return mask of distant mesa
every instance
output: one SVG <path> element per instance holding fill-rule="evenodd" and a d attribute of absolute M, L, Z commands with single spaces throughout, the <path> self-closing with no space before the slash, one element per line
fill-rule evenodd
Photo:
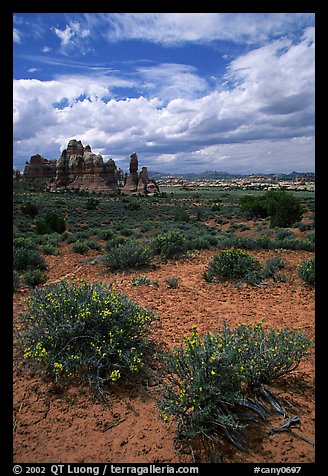
<path fill-rule="evenodd" d="M 139 194 L 152 195 L 159 192 L 159 188 L 156 182 L 149 178 L 147 167 L 143 167 L 138 175 L 138 159 L 135 151 L 130 158 L 130 167 L 129 174 L 124 175 L 122 169 L 118 169 L 113 159 L 110 158 L 106 163 L 100 154 L 94 154 L 91 149 L 90 145 L 83 146 L 82 142 L 72 138 L 68 143 L 67 148 L 63 150 L 58 160 L 48 160 L 37 154 L 31 157 L 30 162 L 25 164 L 22 180 L 30 182 L 40 182 L 46 186 L 51 191 L 75 189 L 98 193 L 115 194 L 121 192 L 125 194 Z"/>

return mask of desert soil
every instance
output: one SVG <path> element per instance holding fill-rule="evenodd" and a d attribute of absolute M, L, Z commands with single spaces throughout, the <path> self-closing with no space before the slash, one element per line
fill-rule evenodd
<path fill-rule="evenodd" d="M 139 385 L 123 384 L 109 387 L 106 402 L 96 400 L 88 388 L 70 386 L 62 392 L 54 391 L 52 384 L 43 381 L 18 359 L 14 366 L 14 461 L 21 463 L 95 463 L 99 462 L 128 463 L 193 463 L 192 453 L 175 445 L 175 425 L 168 426 L 159 419 L 156 402 L 161 387 L 156 368 L 149 368 Z M 206 283 L 202 275 L 210 259 L 219 250 L 205 250 L 180 261 L 160 262 L 155 269 L 128 272 L 110 273 L 102 262 L 90 263 L 89 258 L 99 256 L 99 251 L 90 251 L 86 256 L 72 253 L 70 244 L 61 243 L 59 256 L 46 256 L 48 285 L 72 274 L 87 281 L 112 282 L 116 289 L 127 293 L 128 297 L 154 310 L 157 317 L 152 325 L 151 336 L 160 349 L 180 345 L 182 336 L 189 335 L 192 326 L 196 325 L 200 333 L 220 328 L 224 320 L 231 326 L 241 323 L 253 323 L 264 319 L 265 325 L 280 328 L 286 326 L 294 328 L 301 326 L 309 337 L 314 338 L 315 310 L 314 288 L 307 285 L 298 275 L 297 268 L 303 260 L 313 256 L 312 252 L 300 251 L 263 250 L 251 252 L 263 263 L 269 258 L 278 254 L 284 258 L 286 266 L 281 272 L 287 278 L 287 282 L 269 283 L 256 287 L 245 285 L 237 286 L 232 282 Z M 301 463 L 315 462 L 315 446 L 286 431 L 269 435 L 267 431 L 282 424 L 287 419 L 274 412 L 263 426 L 249 429 L 250 451 L 242 452 L 232 447 L 218 449 L 224 462 Z M 300 427 L 292 427 L 294 433 L 313 442 L 315 437 L 314 361 L 313 357 L 302 363 L 297 370 L 271 389 L 282 398 L 289 417 L 298 416 L 301 421 Z M 14 297 L 14 323 L 30 290 L 22 288 Z M 152 282 L 157 280 L 160 287 L 132 286 L 132 278 L 145 274 Z M 180 288 L 169 288 L 165 280 L 169 277 L 179 277 Z"/>

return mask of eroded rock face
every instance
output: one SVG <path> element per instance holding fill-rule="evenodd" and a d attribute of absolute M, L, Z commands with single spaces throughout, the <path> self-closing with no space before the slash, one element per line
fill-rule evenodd
<path fill-rule="evenodd" d="M 39 154 L 32 156 L 29 163 L 27 162 L 24 169 L 23 179 L 42 179 L 42 183 L 45 183 L 47 188 L 53 191 L 63 189 L 74 189 L 85 190 L 91 192 L 117 194 L 121 188 L 122 193 L 129 194 L 154 194 L 159 192 L 159 188 L 155 181 L 149 178 L 147 167 L 143 167 L 138 175 L 138 158 L 136 152 L 133 152 L 130 157 L 130 162 L 129 173 L 124 181 L 124 174 L 122 170 L 117 168 L 114 160 L 110 158 L 106 163 L 102 156 L 93 153 L 90 145 L 83 146 L 82 142 L 72 138 L 68 143 L 67 148 L 63 150 L 58 160 L 48 160 L 44 158 Z"/>
<path fill-rule="evenodd" d="M 30 161 L 25 164 L 23 175 L 23 179 L 45 179 L 46 181 L 50 180 L 54 177 L 56 170 L 56 160 L 48 160 L 43 157 L 39 154 L 31 156 Z"/>
<path fill-rule="evenodd" d="M 139 193 L 143 193 L 147 195 L 152 195 L 156 193 L 159 193 L 159 188 L 155 181 L 150 178 L 149 176 L 147 167 L 142 167 L 142 169 L 139 175 L 138 186 L 137 190 Z"/>
<path fill-rule="evenodd" d="M 90 145 L 84 147 L 82 143 L 75 139 L 69 141 L 67 148 L 63 150 L 60 158 L 57 162 L 55 182 L 52 187 L 53 190 L 60 188 L 74 188 L 101 193 L 118 193 L 118 189 L 117 180 L 115 175 L 116 167 L 114 160 L 110 158 L 108 162 L 104 163 L 103 157 L 99 154 L 97 155 L 92 152 Z"/>
<path fill-rule="evenodd" d="M 130 194 L 131 193 L 137 192 L 138 184 L 138 160 L 137 155 L 135 152 L 131 154 L 130 159 L 130 163 L 129 172 L 130 172 L 126 180 L 126 182 L 122 190 L 122 193 Z"/>
<path fill-rule="evenodd" d="M 152 195 L 159 192 L 159 188 L 154 180 L 150 179 L 147 167 L 143 167 L 140 173 L 138 175 L 138 161 L 137 154 L 134 152 L 130 157 L 130 172 L 122 189 L 122 193 L 130 195 L 135 193 L 148 195 Z"/>

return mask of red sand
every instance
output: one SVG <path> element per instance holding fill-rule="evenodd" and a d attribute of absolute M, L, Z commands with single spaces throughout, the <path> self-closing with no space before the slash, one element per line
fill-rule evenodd
<path fill-rule="evenodd" d="M 20 463 L 93 463 L 102 462 L 125 463 L 193 463 L 192 455 L 188 452 L 179 452 L 175 445 L 175 435 L 174 426 L 167 426 L 159 419 L 156 401 L 160 388 L 155 369 L 150 370 L 147 385 L 130 386 L 116 385 L 109 390 L 107 402 L 96 401 L 87 388 L 70 388 L 59 394 L 54 391 L 52 385 L 44 382 L 18 361 L 14 373 L 14 461 Z M 292 328 L 302 327 L 309 337 L 314 338 L 315 301 L 313 288 L 306 285 L 298 275 L 297 268 L 304 259 L 312 257 L 313 253 L 302 251 L 263 251 L 251 252 L 263 262 L 279 253 L 288 265 L 280 272 L 286 276 L 288 281 L 275 284 L 271 281 L 259 287 L 244 285 L 238 287 L 231 282 L 207 284 L 201 275 L 210 259 L 218 250 L 206 250 L 182 261 L 159 263 L 158 269 L 110 274 L 102 263 L 81 265 L 86 258 L 99 255 L 99 251 L 91 251 L 85 256 L 72 253 L 70 245 L 64 244 L 60 247 L 60 256 L 47 256 L 49 284 L 73 273 L 78 277 L 90 281 L 104 281 L 113 283 L 117 290 L 126 292 L 129 298 L 149 307 L 157 313 L 158 319 L 154 321 L 151 336 L 159 345 L 170 347 L 175 344 L 180 344 L 182 335 L 189 334 L 192 325 L 196 325 L 200 333 L 220 328 L 224 320 L 232 326 L 241 322 L 250 323 L 265 319 L 265 325 L 277 328 L 288 326 Z M 315 451 L 312 445 L 285 431 L 269 436 L 266 431 L 283 423 L 286 419 L 275 413 L 266 424 L 250 430 L 250 452 L 241 452 L 230 446 L 222 451 L 223 462 L 280 463 L 312 463 L 315 458 Z M 314 396 L 314 357 L 304 363 L 273 390 L 288 401 L 285 405 L 289 417 L 297 415 L 301 420 L 301 426 L 292 431 L 314 442 L 315 409 Z M 132 286 L 132 278 L 141 275 L 146 275 L 152 281 L 157 280 L 160 287 Z M 18 316 L 18 303 L 23 301 L 30 292 L 26 289 L 14 295 L 14 313 Z M 165 281 L 168 277 L 178 277 L 181 285 L 176 289 L 169 288 Z"/>

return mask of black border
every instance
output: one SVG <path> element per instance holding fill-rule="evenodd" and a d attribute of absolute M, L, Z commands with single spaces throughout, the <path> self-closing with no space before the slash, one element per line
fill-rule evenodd
<path fill-rule="evenodd" d="M 0 359 L 2 371 L 0 431 L 1 440 L 1 468 L 5 466 L 9 470 L 3 469 L 3 474 L 12 474 L 13 450 L 13 382 L 12 371 L 13 367 L 12 336 L 13 319 L 12 298 L 12 221 L 12 159 L 13 145 L 12 114 L 13 94 L 12 90 L 13 68 L 13 52 L 12 48 L 13 14 L 23 12 L 58 12 L 59 4 L 38 4 L 34 2 L 15 2 L 9 5 L 2 1 L 0 6 L 2 58 L 1 83 L 4 88 L 1 111 L 3 118 L 1 124 L 2 137 L 1 142 L 1 171 L 0 175 L 1 211 L 1 268 L 3 277 L 1 287 L 1 304 Z M 220 12 L 239 13 L 286 12 L 315 13 L 316 29 L 316 138 L 316 159 L 315 164 L 316 184 L 316 337 L 316 461 L 312 464 L 302 465 L 294 464 L 302 467 L 300 474 L 321 474 L 325 458 L 324 449 L 325 432 L 323 411 L 325 403 L 324 398 L 325 380 L 322 369 L 325 368 L 324 341 L 324 327 L 327 316 L 324 311 L 324 305 L 322 296 L 324 256 L 322 256 L 325 224 L 322 211 L 328 199 L 323 195 L 324 181 L 327 177 L 324 164 L 325 154 L 322 150 L 320 111 L 325 95 L 320 85 L 325 77 L 319 70 L 325 65 L 325 58 L 319 58 L 324 51 L 322 30 L 324 26 L 322 1 L 252 1 L 245 2 L 221 2 L 215 6 L 220 8 Z M 220 474 L 228 474 L 232 470 L 238 469 L 242 475 L 254 474 L 253 466 L 266 467 L 293 466 L 289 464 L 237 464 L 232 466 L 224 464 L 217 468 Z M 98 6 L 98 10 L 103 11 L 106 2 L 94 1 L 92 2 L 78 2 L 75 8 L 72 3 L 65 5 L 65 12 L 91 12 Z M 139 13 L 155 11 L 160 5 L 149 2 L 140 5 L 138 1 Z M 184 12 L 186 4 L 179 5 L 175 1 L 171 10 L 169 1 L 163 6 L 167 12 L 173 11 Z M 213 3 L 207 5 L 201 2 L 202 12 L 213 10 Z M 116 5 L 111 2 L 109 6 L 121 13 L 123 5 Z M 199 465 L 199 474 L 211 468 L 207 465 Z M 41 466 L 40 462 L 30 466 Z M 129 5 L 125 5 L 130 13 Z"/>

